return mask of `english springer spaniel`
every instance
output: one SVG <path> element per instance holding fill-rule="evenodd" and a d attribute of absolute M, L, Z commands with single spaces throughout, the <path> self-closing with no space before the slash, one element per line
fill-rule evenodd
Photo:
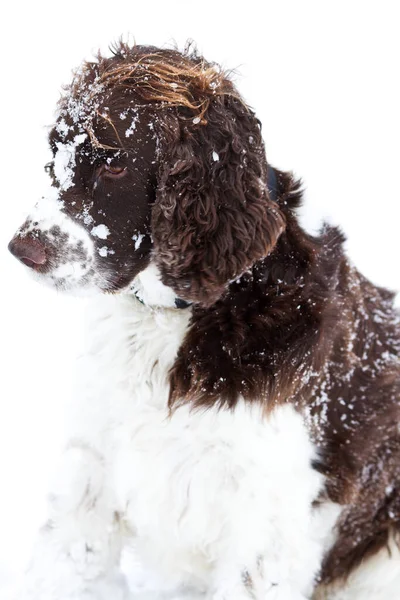
<path fill-rule="evenodd" d="M 133 543 L 138 559 L 160 584 L 145 597 L 223 600 L 394 600 L 400 597 L 400 328 L 391 293 L 370 283 L 346 260 L 341 231 L 326 226 L 316 238 L 303 231 L 295 214 L 302 198 L 299 183 L 289 174 L 272 168 L 266 161 L 260 124 L 225 72 L 194 52 L 119 44 L 110 56 L 82 64 L 59 103 L 57 119 L 49 138 L 54 160 L 46 166 L 52 184 L 10 243 L 10 250 L 37 278 L 59 290 L 93 294 L 87 321 L 87 350 L 80 381 L 75 418 L 50 498 L 49 519 L 38 534 L 36 549 L 18 595 L 21 600 L 120 600 L 130 593 L 119 568 L 122 550 Z"/>

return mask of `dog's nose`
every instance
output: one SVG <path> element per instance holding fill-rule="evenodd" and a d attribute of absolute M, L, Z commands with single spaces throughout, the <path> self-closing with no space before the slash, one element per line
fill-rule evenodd
<path fill-rule="evenodd" d="M 15 236 L 9 244 L 8 248 L 11 253 L 25 265 L 31 268 L 44 265 L 47 260 L 45 247 L 38 239 L 28 235 L 23 237 Z"/>

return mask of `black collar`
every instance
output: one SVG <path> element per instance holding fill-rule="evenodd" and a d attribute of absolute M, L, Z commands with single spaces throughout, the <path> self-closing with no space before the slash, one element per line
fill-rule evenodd
<path fill-rule="evenodd" d="M 175 308 L 179 309 L 183 309 L 187 308 L 192 305 L 192 302 L 189 302 L 177 297 L 176 297 L 174 301 L 175 305 Z M 141 304 L 145 305 L 144 301 L 141 299 L 136 291 L 134 291 L 134 295 L 135 297 Z M 173 308 L 173 306 L 172 306 L 168 308 Z"/>
<path fill-rule="evenodd" d="M 268 164 L 267 167 L 267 185 L 269 193 L 269 195 L 272 201 L 277 202 L 278 196 L 278 183 L 277 174 L 274 168 Z"/>
<path fill-rule="evenodd" d="M 174 303 L 175 301 L 175 307 L 178 309 L 183 309 L 189 307 L 192 303 L 193 302 L 184 301 L 186 300 L 176 297 Z"/>

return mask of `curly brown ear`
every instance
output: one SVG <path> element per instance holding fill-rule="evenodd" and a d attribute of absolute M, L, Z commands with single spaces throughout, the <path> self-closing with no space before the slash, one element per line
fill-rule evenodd
<path fill-rule="evenodd" d="M 255 262 L 271 252 L 285 227 L 285 218 L 277 204 L 269 198 L 266 182 L 266 162 L 259 121 L 244 103 L 236 95 L 224 94 L 212 97 L 202 118 L 194 118 L 187 108 L 167 111 L 163 120 L 159 180 L 156 200 L 152 215 L 152 227 L 155 261 L 160 271 L 163 283 L 172 287 L 181 298 L 209 305 L 215 302 L 225 291 L 229 282 L 239 276 Z"/>

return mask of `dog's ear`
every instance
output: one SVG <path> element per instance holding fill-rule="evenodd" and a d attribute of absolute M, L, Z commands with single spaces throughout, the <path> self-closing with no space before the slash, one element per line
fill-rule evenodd
<path fill-rule="evenodd" d="M 239 276 L 255 262 L 269 254 L 285 226 L 285 217 L 269 196 L 266 184 L 266 162 L 259 121 L 244 103 L 237 96 L 225 94 L 212 99 L 202 116 L 195 117 L 184 107 L 166 113 L 163 126 L 157 195 L 152 214 L 152 231 L 154 246 L 154 259 L 160 271 L 163 283 L 173 288 L 179 297 L 207 305 L 212 304 L 222 295 L 229 282 Z"/>

